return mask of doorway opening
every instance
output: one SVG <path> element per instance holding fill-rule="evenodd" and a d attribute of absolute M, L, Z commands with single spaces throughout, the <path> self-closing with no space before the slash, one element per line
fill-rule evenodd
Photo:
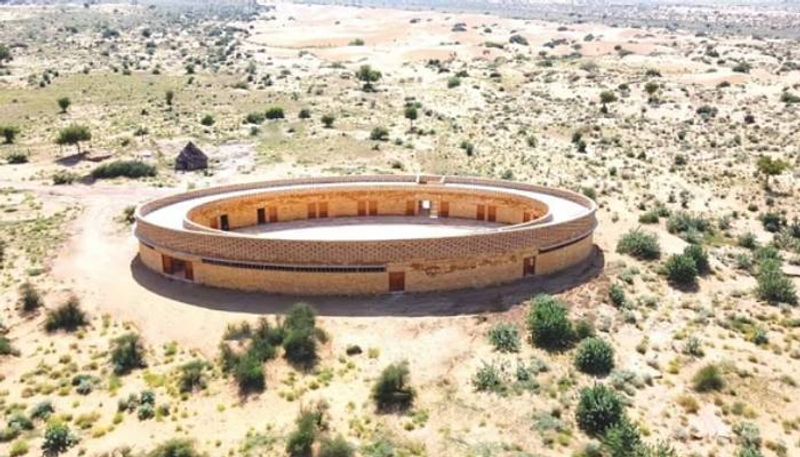
<path fill-rule="evenodd" d="M 193 266 L 192 261 L 187 261 L 175 258 L 162 254 L 162 272 L 167 275 L 174 277 L 191 281 L 194 281 Z"/>
<path fill-rule="evenodd" d="M 418 215 L 424 217 L 430 217 L 431 213 L 432 205 L 430 200 L 420 200 L 418 203 Z"/>
<path fill-rule="evenodd" d="M 405 291 L 405 272 L 389 272 L 389 292 L 400 292 Z"/>

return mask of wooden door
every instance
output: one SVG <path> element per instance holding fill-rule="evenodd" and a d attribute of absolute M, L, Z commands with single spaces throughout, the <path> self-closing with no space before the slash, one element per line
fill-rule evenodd
<path fill-rule="evenodd" d="M 366 203 L 365 201 L 359 201 L 358 203 L 357 212 L 358 216 L 366 216 L 367 212 Z"/>
<path fill-rule="evenodd" d="M 278 222 L 278 216 L 277 207 L 270 207 L 268 208 L 269 222 L 271 223 Z"/>
<path fill-rule="evenodd" d="M 266 222 L 266 216 L 265 209 L 263 208 L 258 208 L 257 211 L 257 218 L 258 224 L 265 224 Z"/>
<path fill-rule="evenodd" d="M 441 217 L 445 218 L 449 217 L 449 202 L 443 201 L 441 202 L 440 203 L 440 207 L 438 213 L 439 217 Z"/>
<path fill-rule="evenodd" d="M 489 206 L 488 207 L 488 219 L 486 219 L 490 222 L 495 222 L 496 220 L 496 206 L 492 205 L 491 205 Z"/>
<path fill-rule="evenodd" d="M 185 271 L 185 279 L 192 281 L 194 280 L 193 269 L 193 263 L 189 261 L 186 261 L 184 265 Z"/>
<path fill-rule="evenodd" d="M 415 209 L 416 205 L 415 201 L 411 200 L 408 200 L 406 204 L 406 208 L 405 215 L 408 216 L 414 216 L 415 214 Z"/>
<path fill-rule="evenodd" d="M 320 202 L 318 206 L 318 217 L 323 218 L 327 218 L 328 216 L 328 203 L 326 202 Z"/>
<path fill-rule="evenodd" d="M 481 221 L 485 219 L 485 205 L 480 204 L 478 205 L 477 206 L 477 210 L 476 219 Z"/>
<path fill-rule="evenodd" d="M 174 273 L 174 266 L 173 259 L 170 257 L 162 254 L 162 269 L 163 273 L 171 275 Z"/>
<path fill-rule="evenodd" d="M 307 218 L 309 219 L 313 219 L 317 217 L 317 213 L 316 204 L 314 203 L 309 203 L 307 206 Z"/>
<path fill-rule="evenodd" d="M 523 276 L 535 275 L 536 257 L 527 257 L 523 259 Z"/>
<path fill-rule="evenodd" d="M 220 224 L 221 230 L 226 231 L 230 230 L 228 215 L 221 215 L 220 218 Z"/>
<path fill-rule="evenodd" d="M 405 291 L 405 272 L 389 272 L 389 291 L 394 292 Z"/>
<path fill-rule="evenodd" d="M 370 201 L 368 202 L 369 214 L 371 216 L 377 216 L 378 212 L 377 211 L 377 201 Z"/>

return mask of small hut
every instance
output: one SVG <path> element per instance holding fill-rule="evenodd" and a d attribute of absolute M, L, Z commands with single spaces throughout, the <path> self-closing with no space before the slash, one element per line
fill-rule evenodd
<path fill-rule="evenodd" d="M 181 151 L 177 157 L 175 163 L 175 170 L 182 171 L 190 171 L 207 169 L 208 165 L 208 158 L 191 140 Z"/>

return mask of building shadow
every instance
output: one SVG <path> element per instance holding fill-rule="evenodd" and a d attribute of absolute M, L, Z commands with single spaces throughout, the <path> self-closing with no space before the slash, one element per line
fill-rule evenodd
<path fill-rule="evenodd" d="M 605 265 L 604 252 L 595 245 L 589 258 L 582 263 L 552 275 L 524 278 L 508 284 L 481 288 L 442 292 L 408 293 L 356 297 L 338 296 L 295 296 L 272 294 L 260 292 L 247 292 L 216 288 L 165 277 L 147 268 L 137 255 L 130 263 L 131 275 L 139 285 L 154 293 L 176 301 L 209 309 L 237 313 L 260 314 L 283 314 L 296 302 L 305 302 L 314 307 L 321 316 L 379 317 L 384 316 L 409 317 L 469 315 L 489 312 L 502 312 L 540 293 L 557 294 L 589 282 L 601 274 Z"/>

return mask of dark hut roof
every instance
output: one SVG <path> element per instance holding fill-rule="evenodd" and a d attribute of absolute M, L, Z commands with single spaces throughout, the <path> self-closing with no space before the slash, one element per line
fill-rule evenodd
<path fill-rule="evenodd" d="M 181 151 L 176 159 L 175 168 L 181 170 L 193 170 L 206 168 L 208 159 L 205 153 L 202 152 L 191 140 Z"/>

